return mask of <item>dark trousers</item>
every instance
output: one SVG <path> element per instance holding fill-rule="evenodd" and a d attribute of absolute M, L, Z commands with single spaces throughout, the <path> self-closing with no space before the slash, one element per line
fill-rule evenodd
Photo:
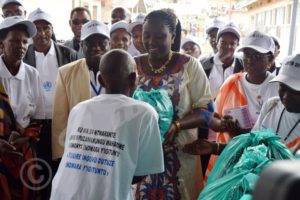
<path fill-rule="evenodd" d="M 203 178 L 205 175 L 205 173 L 209 162 L 210 156 L 211 155 L 205 155 L 201 156 L 201 162 L 202 168 Z M 204 139 L 208 139 L 208 134 L 209 130 L 206 128 L 198 127 L 198 138 Z"/>
<path fill-rule="evenodd" d="M 41 199 L 45 200 L 50 199 L 51 187 L 52 180 L 54 175 L 52 172 L 52 159 L 51 138 L 51 128 L 52 120 L 48 119 L 50 120 L 43 120 L 42 128 L 40 134 L 40 140 L 36 143 L 36 147 L 37 157 L 46 162 L 39 162 L 38 174 L 41 182 L 40 185 L 42 188 L 40 192 L 41 194 Z"/>

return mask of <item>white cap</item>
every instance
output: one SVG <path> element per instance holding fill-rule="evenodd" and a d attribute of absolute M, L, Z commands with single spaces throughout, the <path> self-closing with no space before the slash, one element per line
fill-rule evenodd
<path fill-rule="evenodd" d="M 181 40 L 181 45 L 180 46 L 182 49 L 184 45 L 189 42 L 196 44 L 198 46 L 199 46 L 200 49 L 200 45 L 194 40 L 190 38 L 184 38 Z"/>
<path fill-rule="evenodd" d="M 144 21 L 146 17 L 146 15 L 141 13 L 140 14 L 139 13 L 135 19 L 134 19 L 132 23 L 129 24 L 129 31 L 132 32 L 133 28 L 137 26 L 138 25 L 143 25 Z"/>
<path fill-rule="evenodd" d="M 0 31 L 1 33 L 4 29 L 8 29 L 14 26 L 21 24 L 25 25 L 27 29 L 27 33 L 29 34 L 29 37 L 33 37 L 36 33 L 37 32 L 36 27 L 31 21 L 23 19 L 25 18 L 21 16 L 12 16 L 10 17 L 4 18 L 4 19 L 0 24 Z"/>
<path fill-rule="evenodd" d="M 108 39 L 110 38 L 109 31 L 109 30 L 106 24 L 103 23 L 96 20 L 90 20 L 90 21 L 86 23 L 82 26 L 81 33 L 81 41 L 85 40 L 88 37 L 94 34 L 99 34 L 104 36 L 108 38 Z"/>
<path fill-rule="evenodd" d="M 124 20 L 122 20 L 117 22 L 113 24 L 112 25 L 110 30 L 110 34 L 111 34 L 115 31 L 119 29 L 123 29 L 131 35 L 131 33 L 128 28 L 129 28 L 129 24 Z"/>
<path fill-rule="evenodd" d="M 215 18 L 208 26 L 206 29 L 206 34 L 209 34 L 212 29 L 216 28 L 218 29 L 226 24 L 225 23 L 225 22 L 217 18 Z"/>
<path fill-rule="evenodd" d="M 220 27 L 217 34 L 217 39 L 216 37 L 217 41 L 218 41 L 218 40 L 222 34 L 227 33 L 231 33 L 235 35 L 238 39 L 239 41 L 240 39 L 240 32 L 238 28 L 233 22 L 230 22 L 226 24 L 225 25 Z"/>
<path fill-rule="evenodd" d="M 52 24 L 52 19 L 50 15 L 50 14 L 47 13 L 39 8 L 37 8 L 37 9 L 33 11 L 29 14 L 28 19 L 29 20 L 32 22 L 38 21 L 39 20 L 43 20 L 51 24 Z"/>
<path fill-rule="evenodd" d="M 23 6 L 22 1 L 23 0 L 2 0 L 2 6 L 1 4 L 2 8 L 2 9 L 7 5 L 12 3 L 17 4 Z"/>
<path fill-rule="evenodd" d="M 241 48 L 237 51 L 242 51 L 243 49 L 248 48 L 254 49 L 254 50 L 264 54 L 270 52 L 273 54 L 274 54 L 275 50 L 275 44 L 272 38 L 272 37 L 258 31 L 254 31 L 244 38 Z"/>
<path fill-rule="evenodd" d="M 287 57 L 283 60 L 281 68 L 278 75 L 269 82 L 279 82 L 283 83 L 294 90 L 299 91 L 300 91 L 300 54 L 298 54 L 291 56 Z"/>

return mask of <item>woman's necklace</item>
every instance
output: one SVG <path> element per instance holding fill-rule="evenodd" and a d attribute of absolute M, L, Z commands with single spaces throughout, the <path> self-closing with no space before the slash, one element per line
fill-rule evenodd
<path fill-rule="evenodd" d="M 150 61 L 150 59 L 148 56 L 148 61 L 150 69 L 154 74 L 159 74 L 163 72 L 167 67 L 167 66 L 171 60 L 173 53 L 172 51 L 171 51 L 168 56 L 168 60 L 162 65 L 157 69 L 154 68 L 156 67 L 153 67 Z"/>
<path fill-rule="evenodd" d="M 300 122 L 300 119 L 299 119 L 290 130 L 287 135 L 283 140 L 286 141 L 289 137 L 293 131 L 297 126 Z M 285 110 L 285 108 L 284 108 L 281 113 L 278 123 L 276 131 L 276 135 L 278 135 L 279 127 L 280 129 L 281 122 L 283 115 L 283 114 Z"/>

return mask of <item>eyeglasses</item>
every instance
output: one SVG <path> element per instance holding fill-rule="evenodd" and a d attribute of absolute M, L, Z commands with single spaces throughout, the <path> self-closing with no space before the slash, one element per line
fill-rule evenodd
<path fill-rule="evenodd" d="M 7 11 L 9 10 L 3 12 L 3 16 L 4 18 L 14 16 L 22 16 L 23 15 L 23 11 L 22 10 L 12 11 Z"/>
<path fill-rule="evenodd" d="M 37 33 L 43 33 L 41 32 L 46 33 L 50 33 L 52 27 L 49 25 L 48 26 L 40 27 L 36 27 L 37 31 Z"/>
<path fill-rule="evenodd" d="M 86 19 L 80 19 L 82 20 L 78 19 L 73 19 L 72 22 L 72 24 L 77 25 L 84 24 L 88 22 L 90 20 Z"/>

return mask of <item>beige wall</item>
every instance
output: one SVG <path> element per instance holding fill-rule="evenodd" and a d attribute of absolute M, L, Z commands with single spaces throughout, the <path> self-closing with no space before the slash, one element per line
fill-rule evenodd
<path fill-rule="evenodd" d="M 292 1 L 290 0 L 271 0 L 270 2 L 265 0 L 260 0 L 248 7 L 249 11 L 244 14 L 248 17 L 248 23 L 245 27 L 245 32 L 249 32 L 253 30 L 259 30 L 276 36 L 279 38 L 281 46 L 281 52 L 279 56 L 279 60 L 283 58 L 288 55 L 289 36 L 290 32 L 290 24 L 292 8 L 291 9 Z M 294 52 L 292 53 L 300 52 L 300 38 L 296 38 L 294 46 Z M 295 36 L 300 30 L 300 19 L 296 26 L 296 31 Z M 278 14 L 278 9 L 280 9 L 280 12 L 285 12 L 284 16 Z M 270 15 L 272 12 L 270 19 L 264 15 Z M 298 8 L 298 17 L 300 14 L 300 8 Z M 257 23 L 257 20 L 261 22 L 263 23 Z M 258 20 L 261 19 L 266 19 L 264 20 Z"/>
<path fill-rule="evenodd" d="M 49 13 L 50 13 L 54 21 L 53 26 L 58 39 L 67 39 L 72 37 L 73 35 L 69 26 L 70 11 L 72 10 L 73 6 L 75 7 L 79 6 L 86 7 L 90 10 L 93 19 L 96 19 L 100 21 L 104 21 L 108 20 L 107 14 L 111 9 L 111 5 L 110 0 L 53 0 L 24 0 L 24 6 L 27 11 L 27 15 L 35 9 L 39 7 Z M 102 2 L 106 2 L 105 7 L 102 7 Z"/>

